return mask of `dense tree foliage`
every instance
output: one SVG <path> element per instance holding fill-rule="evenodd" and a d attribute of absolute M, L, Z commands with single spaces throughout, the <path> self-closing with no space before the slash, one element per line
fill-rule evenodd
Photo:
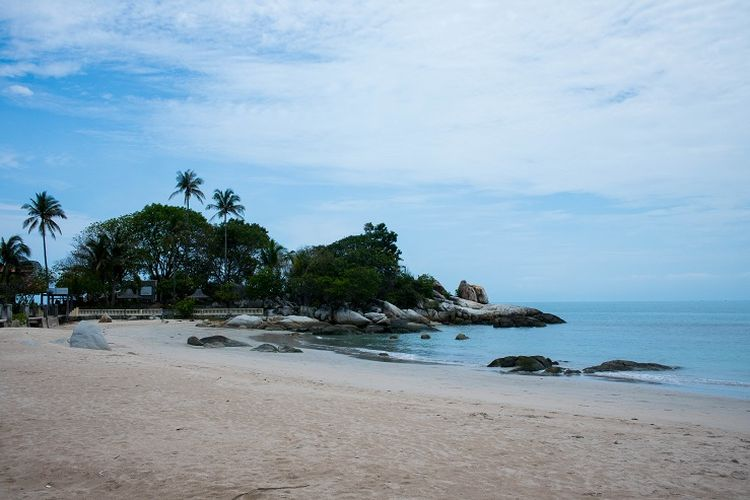
<path fill-rule="evenodd" d="M 397 233 L 388 230 L 385 224 L 374 225 L 369 223 L 364 226 L 364 233 L 347 237 L 326 246 L 307 247 L 295 253 L 289 272 L 288 287 L 291 297 L 301 303 L 313 305 L 328 304 L 335 306 L 346 304 L 363 306 L 377 298 L 390 300 L 405 307 L 412 307 L 422 298 L 431 297 L 433 279 L 427 276 L 415 279 L 399 265 L 401 252 L 397 246 Z"/>

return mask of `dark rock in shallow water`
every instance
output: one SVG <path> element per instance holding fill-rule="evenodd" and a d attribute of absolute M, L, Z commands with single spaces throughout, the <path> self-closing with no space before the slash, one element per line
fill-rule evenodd
<path fill-rule="evenodd" d="M 189 345 L 202 347 L 204 345 L 202 341 L 195 336 L 192 336 L 188 338 L 187 342 Z"/>
<path fill-rule="evenodd" d="M 279 348 L 278 348 L 274 345 L 266 343 L 264 343 L 252 349 L 253 351 L 266 352 L 279 352 Z"/>
<path fill-rule="evenodd" d="M 557 366 L 551 366 L 549 367 L 544 369 L 544 372 L 553 375 L 559 375 L 563 373 L 563 369 L 561 367 Z"/>
<path fill-rule="evenodd" d="M 583 373 L 609 372 L 626 371 L 665 371 L 675 369 L 672 367 L 655 363 L 642 363 L 626 360 L 610 360 L 596 366 L 584 368 Z"/>
<path fill-rule="evenodd" d="M 397 335 L 391 335 L 387 338 L 389 338 L 389 340 L 396 340 L 400 337 Z"/>
<path fill-rule="evenodd" d="M 493 323 L 493 327 L 498 328 L 525 327 L 546 327 L 547 323 L 536 316 L 531 316 L 519 314 L 511 314 L 497 317 Z"/>
<path fill-rule="evenodd" d="M 431 339 L 431 336 L 428 334 L 423 334 L 419 337 L 422 339 Z"/>
<path fill-rule="evenodd" d="M 534 316 L 540 320 L 547 324 L 563 324 L 567 322 L 559 317 L 553 314 L 547 313 L 542 312 Z"/>
<path fill-rule="evenodd" d="M 385 352 L 380 352 L 382 353 L 378 353 L 378 356 L 383 357 L 389 357 L 389 354 Z"/>
<path fill-rule="evenodd" d="M 568 376 L 573 375 L 580 375 L 581 373 L 581 371 L 580 370 L 572 369 L 565 369 L 564 371 L 564 375 Z"/>
<path fill-rule="evenodd" d="M 543 370 L 553 367 L 553 363 L 551 359 L 540 355 L 536 355 L 532 356 L 508 356 L 495 359 L 487 367 L 514 368 L 512 371 L 524 371 L 531 372 Z"/>
<path fill-rule="evenodd" d="M 278 352 L 283 353 L 300 353 L 304 352 L 301 349 L 286 345 L 283 345 L 279 346 Z"/>
<path fill-rule="evenodd" d="M 323 324 L 323 325 L 312 327 L 310 328 L 310 332 L 319 335 L 338 335 L 361 334 L 362 330 L 352 325 L 330 324 Z"/>
<path fill-rule="evenodd" d="M 221 347 L 245 347 L 249 346 L 249 344 L 231 339 L 221 335 L 217 335 L 215 336 L 211 336 L 199 339 L 204 347 L 214 348 Z"/>
<path fill-rule="evenodd" d="M 456 335 L 455 340 L 465 340 L 469 339 L 469 337 L 462 333 L 458 333 L 460 334 Z"/>

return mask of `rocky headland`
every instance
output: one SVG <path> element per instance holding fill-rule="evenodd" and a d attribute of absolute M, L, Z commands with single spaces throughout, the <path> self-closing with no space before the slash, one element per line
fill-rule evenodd
<path fill-rule="evenodd" d="M 406 333 L 433 330 L 441 325 L 486 324 L 499 328 L 522 327 L 544 327 L 550 324 L 565 323 L 558 316 L 529 307 L 504 304 L 491 304 L 484 287 L 462 281 L 458 286 L 457 295 L 450 294 L 439 282 L 435 283 L 432 298 L 421 301 L 416 307 L 403 309 L 385 300 L 373 300 L 369 306 L 363 309 L 325 305 L 318 307 L 300 305 L 280 299 L 274 301 L 268 300 L 260 304 L 268 311 L 265 317 L 241 315 L 228 320 L 223 326 L 243 328 L 288 330 L 326 335 L 357 333 Z"/>

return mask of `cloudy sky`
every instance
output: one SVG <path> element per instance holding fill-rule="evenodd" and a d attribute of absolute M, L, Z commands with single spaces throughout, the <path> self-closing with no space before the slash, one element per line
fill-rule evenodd
<path fill-rule="evenodd" d="M 20 205 L 44 189 L 59 199 L 71 217 L 61 225 L 65 234 L 50 246 L 50 260 L 62 258 L 70 250 L 70 239 L 90 222 L 136 211 L 151 202 L 167 203 L 177 170 L 194 169 L 205 181 L 206 192 L 231 187 L 243 198 L 248 220 L 262 224 L 287 248 L 328 242 L 359 231 L 366 221 L 383 222 L 398 233 L 407 266 L 414 273 L 430 272 L 452 290 L 461 278 L 486 285 L 492 301 L 750 299 L 750 3 L 743 0 L 575 1 L 233 1 L 133 2 L 1 0 L 0 5 L 0 235 L 22 234 Z M 24 237 L 41 259 L 41 240 L 36 234 Z"/>

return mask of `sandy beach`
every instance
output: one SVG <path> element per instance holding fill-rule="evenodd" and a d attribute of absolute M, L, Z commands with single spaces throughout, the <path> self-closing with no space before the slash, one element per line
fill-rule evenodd
<path fill-rule="evenodd" d="M 63 342 L 72 329 L 0 329 L 0 498 L 398 498 L 747 498 L 750 494 L 750 401 L 677 392 L 659 386 L 562 378 L 504 375 L 488 369 L 366 361 L 330 352 L 306 349 L 302 354 L 255 353 L 245 348 L 205 349 L 186 346 L 187 337 L 219 334 L 256 344 L 253 331 L 197 328 L 193 322 L 132 321 L 111 323 L 104 328 L 112 351 L 73 349 Z"/>

